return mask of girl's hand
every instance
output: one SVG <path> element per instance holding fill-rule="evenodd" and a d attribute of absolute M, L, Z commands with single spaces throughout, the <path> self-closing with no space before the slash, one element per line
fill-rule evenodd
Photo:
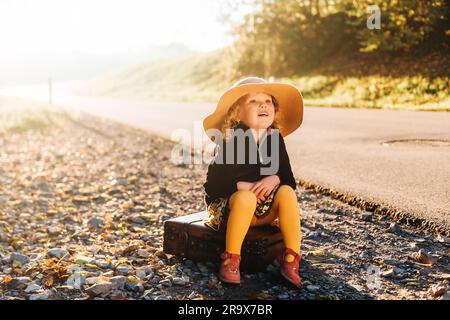
<path fill-rule="evenodd" d="M 241 181 L 237 182 L 237 189 L 240 190 L 249 190 L 253 187 L 254 183 L 244 181 Z"/>
<path fill-rule="evenodd" d="M 271 175 L 273 176 L 268 176 L 255 183 L 254 184 L 250 190 L 251 191 L 255 194 L 258 200 L 258 204 L 265 200 L 267 196 L 271 193 L 276 186 L 280 184 L 280 180 L 278 176 L 276 175 Z"/>
<path fill-rule="evenodd" d="M 237 189 L 240 190 L 248 190 L 250 191 L 255 184 L 259 182 L 252 182 L 240 181 L 238 182 L 237 183 Z M 265 201 L 265 197 L 264 196 L 260 196 L 262 197 L 257 198 L 257 202 L 260 203 L 263 201 Z"/>
<path fill-rule="evenodd" d="M 251 190 L 255 183 L 243 181 L 239 181 L 238 183 L 237 181 L 237 189 L 240 190 Z M 262 202 L 260 201 L 265 201 L 265 197 L 259 197 L 261 198 L 257 198 L 257 202 L 260 203 Z"/>

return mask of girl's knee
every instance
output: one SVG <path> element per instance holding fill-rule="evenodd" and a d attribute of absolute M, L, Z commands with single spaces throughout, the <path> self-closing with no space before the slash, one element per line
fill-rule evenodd
<path fill-rule="evenodd" d="M 257 199 L 254 193 L 248 190 L 239 190 L 232 194 L 230 198 L 230 207 L 237 206 L 244 208 L 253 208 L 253 211 L 256 207 L 257 201 Z"/>
<path fill-rule="evenodd" d="M 274 206 L 278 209 L 281 205 L 286 206 L 294 206 L 298 207 L 297 197 L 295 192 L 293 188 L 288 185 L 281 185 L 277 191 L 277 192 L 274 199 Z"/>
<path fill-rule="evenodd" d="M 297 199 L 294 189 L 291 186 L 287 185 L 281 185 L 277 191 L 276 196 L 277 196 L 284 199 L 286 198 L 289 199 Z"/>

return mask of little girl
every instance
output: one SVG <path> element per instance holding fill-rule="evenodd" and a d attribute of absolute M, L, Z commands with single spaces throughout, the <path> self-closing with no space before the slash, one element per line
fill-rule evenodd
<path fill-rule="evenodd" d="M 226 237 L 225 252 L 221 253 L 220 279 L 225 283 L 240 284 L 240 256 L 242 244 L 249 227 L 275 223 L 277 218 L 283 236 L 285 247 L 284 253 L 275 260 L 283 277 L 296 286 L 300 285 L 299 269 L 300 257 L 300 214 L 295 192 L 296 184 L 291 168 L 283 137 L 295 131 L 301 124 L 303 116 L 303 100 L 299 91 L 291 85 L 280 83 L 269 83 L 262 78 L 250 77 L 239 81 L 222 95 L 214 113 L 205 118 L 203 124 L 205 130 L 212 140 L 210 131 L 221 133 L 222 143 L 217 143 L 215 158 L 208 167 L 207 178 L 204 185 L 205 197 L 209 218 L 205 221 L 206 225 L 217 231 L 226 229 Z M 268 165 L 262 159 L 264 145 L 272 158 L 271 165 L 276 164 L 273 174 L 263 174 Z M 238 132 L 247 134 L 243 150 L 236 141 Z M 256 161 L 250 161 L 252 149 L 256 152 Z M 278 153 L 272 150 L 273 142 L 278 148 Z M 244 161 L 236 161 L 241 156 Z"/>

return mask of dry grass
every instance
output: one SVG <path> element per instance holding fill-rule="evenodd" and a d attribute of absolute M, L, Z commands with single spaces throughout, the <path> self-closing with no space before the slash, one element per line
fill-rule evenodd
<path fill-rule="evenodd" d="M 19 132 L 31 129 L 42 129 L 63 124 L 68 119 L 68 115 L 64 110 L 57 106 L 51 105 L 44 103 L 17 98 L 0 96 L 0 133 L 11 132 Z"/>

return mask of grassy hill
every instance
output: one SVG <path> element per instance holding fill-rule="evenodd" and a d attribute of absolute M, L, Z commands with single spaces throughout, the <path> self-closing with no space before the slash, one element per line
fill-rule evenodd
<path fill-rule="evenodd" d="M 362 108 L 425 110 L 443 110 L 450 111 L 450 90 L 449 73 L 450 59 L 444 51 L 406 56 L 357 55 L 349 57 L 348 53 L 336 54 L 324 61 L 320 67 L 299 76 L 288 78 L 280 78 L 276 80 L 290 83 L 298 87 L 304 96 L 306 105 Z M 77 94 L 101 97 L 135 99 L 146 99 L 158 101 L 192 101 L 213 102 L 218 100 L 222 92 L 234 82 L 231 59 L 232 53 L 230 47 L 207 53 L 195 53 L 176 58 L 153 61 L 118 70 L 102 75 L 76 91 Z"/>
<path fill-rule="evenodd" d="M 210 53 L 196 53 L 174 58 L 154 60 L 127 68 L 119 69 L 106 74 L 102 75 L 75 91 L 76 94 L 101 97 L 161 100 L 166 101 L 214 101 L 221 92 L 226 89 L 229 85 L 225 80 L 229 78 L 229 64 L 226 59 L 227 55 L 226 50 L 218 50 Z"/>

